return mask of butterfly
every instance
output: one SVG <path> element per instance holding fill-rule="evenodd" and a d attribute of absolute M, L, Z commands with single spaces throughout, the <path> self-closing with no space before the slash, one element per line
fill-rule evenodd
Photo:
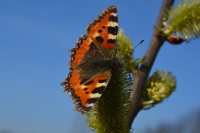
<path fill-rule="evenodd" d="M 114 59 L 116 51 L 116 40 L 118 32 L 118 21 L 117 8 L 114 6 L 110 6 L 93 22 L 89 26 L 87 29 L 87 34 L 81 37 L 76 44 L 75 48 L 72 49 L 70 65 L 70 71 L 67 78 L 65 79 L 64 84 L 65 91 L 70 92 L 73 98 L 77 104 L 78 110 L 82 112 L 87 111 L 97 102 L 104 92 L 108 84 L 112 74 L 110 69 L 112 60 Z"/>

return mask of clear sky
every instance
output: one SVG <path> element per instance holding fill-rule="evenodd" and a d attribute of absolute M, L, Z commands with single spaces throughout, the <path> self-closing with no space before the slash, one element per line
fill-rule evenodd
<path fill-rule="evenodd" d="M 144 43 L 137 48 L 135 54 L 138 57 L 143 55 L 148 47 L 153 28 L 154 23 L 160 7 L 162 0 L 101 0 L 97 1 L 91 0 L 1 0 L 0 3 L 0 130 L 9 130 L 15 133 L 87 133 L 86 125 L 81 115 L 74 111 L 74 106 L 69 96 L 64 94 L 62 86 L 59 85 L 64 79 L 68 72 L 69 53 L 70 49 L 74 47 L 76 41 L 80 35 L 84 34 L 87 26 L 96 16 L 100 14 L 102 10 L 112 4 L 118 5 L 119 11 L 119 17 L 120 25 L 133 42 L 137 43 L 144 39 Z M 136 131 L 142 128 L 154 126 L 163 121 L 172 122 L 190 111 L 200 107 L 200 63 L 199 59 L 200 55 L 200 40 L 195 40 L 180 46 L 173 46 L 166 44 L 161 50 L 154 66 L 154 69 L 163 69 L 172 71 L 177 77 L 178 84 L 176 92 L 168 99 L 153 109 L 148 111 L 141 112 L 137 118 L 135 124 Z"/>

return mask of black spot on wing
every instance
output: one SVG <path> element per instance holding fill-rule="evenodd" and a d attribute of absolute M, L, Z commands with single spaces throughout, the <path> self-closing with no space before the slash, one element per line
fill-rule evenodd
<path fill-rule="evenodd" d="M 91 98 L 87 100 L 87 102 L 88 104 L 93 103 L 94 103 L 99 99 L 97 98 Z"/>
<path fill-rule="evenodd" d="M 117 9 L 116 6 L 112 6 L 108 9 L 110 10 L 114 13 L 117 13 Z"/>
<path fill-rule="evenodd" d="M 104 37 L 98 36 L 95 38 L 97 42 L 102 43 L 103 43 L 104 39 L 102 38 Z"/>
<path fill-rule="evenodd" d="M 90 50 L 97 50 L 97 48 L 94 42 L 91 42 L 90 46 Z"/>
<path fill-rule="evenodd" d="M 100 29 L 99 28 L 98 33 L 102 33 L 102 30 Z"/>
<path fill-rule="evenodd" d="M 103 86 L 101 87 L 95 88 L 92 92 L 94 95 L 96 93 L 103 94 L 103 93 L 105 89 L 105 87 Z"/>
<path fill-rule="evenodd" d="M 118 22 L 118 17 L 116 16 L 111 15 L 109 18 L 109 21 L 116 22 Z"/>
<path fill-rule="evenodd" d="M 85 85 L 87 85 L 85 86 L 89 85 L 93 83 L 93 80 L 89 81 L 83 84 Z"/>
<path fill-rule="evenodd" d="M 89 88 L 84 88 L 84 91 L 87 91 L 88 89 Z"/>
<path fill-rule="evenodd" d="M 108 82 L 107 81 L 107 79 L 103 79 L 105 80 L 100 80 L 97 82 L 102 83 Z"/>
<path fill-rule="evenodd" d="M 117 35 L 118 33 L 118 26 L 112 27 L 113 26 L 109 26 L 108 29 L 108 33 L 112 34 L 113 35 Z"/>
<path fill-rule="evenodd" d="M 114 39 L 109 39 L 108 38 L 107 43 L 111 43 L 112 44 L 116 43 L 116 40 Z"/>

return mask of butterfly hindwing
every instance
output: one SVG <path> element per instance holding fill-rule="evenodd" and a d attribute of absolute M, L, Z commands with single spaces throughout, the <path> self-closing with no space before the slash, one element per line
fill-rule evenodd
<path fill-rule="evenodd" d="M 103 14 L 91 24 L 89 26 L 87 30 L 87 34 L 79 39 L 76 46 L 72 51 L 70 66 L 70 72 L 67 78 L 64 83 L 65 90 L 70 92 L 77 103 L 80 111 L 86 111 L 100 98 L 104 91 L 110 79 L 111 75 L 111 70 L 107 69 L 99 71 L 99 70 L 93 73 L 87 74 L 87 69 L 94 69 L 98 67 L 99 69 L 103 68 L 99 62 L 101 60 L 103 60 L 103 57 L 106 56 L 103 51 L 105 49 L 109 51 L 116 47 L 116 37 L 118 32 L 118 28 L 117 7 L 112 6 L 102 13 Z M 96 64 L 89 65 L 92 60 Z"/>

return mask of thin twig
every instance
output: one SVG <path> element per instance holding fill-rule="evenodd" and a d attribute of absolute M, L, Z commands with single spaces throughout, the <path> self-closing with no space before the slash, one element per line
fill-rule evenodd
<path fill-rule="evenodd" d="M 163 18 L 166 17 L 166 11 L 173 5 L 174 1 L 175 0 L 164 0 L 160 11 L 160 14 L 156 23 L 156 27 L 154 31 L 150 45 L 150 46 L 144 57 L 141 65 L 140 66 L 139 70 L 133 72 L 134 78 L 134 83 L 133 90 L 131 94 L 131 103 L 129 112 L 130 116 L 129 117 L 130 119 L 129 124 L 130 129 L 131 127 L 131 126 L 134 121 L 134 120 L 138 113 L 141 109 L 141 102 L 142 94 L 145 84 L 155 60 L 158 53 L 165 40 L 165 39 L 162 35 L 161 28 L 162 30 L 163 24 Z"/>

